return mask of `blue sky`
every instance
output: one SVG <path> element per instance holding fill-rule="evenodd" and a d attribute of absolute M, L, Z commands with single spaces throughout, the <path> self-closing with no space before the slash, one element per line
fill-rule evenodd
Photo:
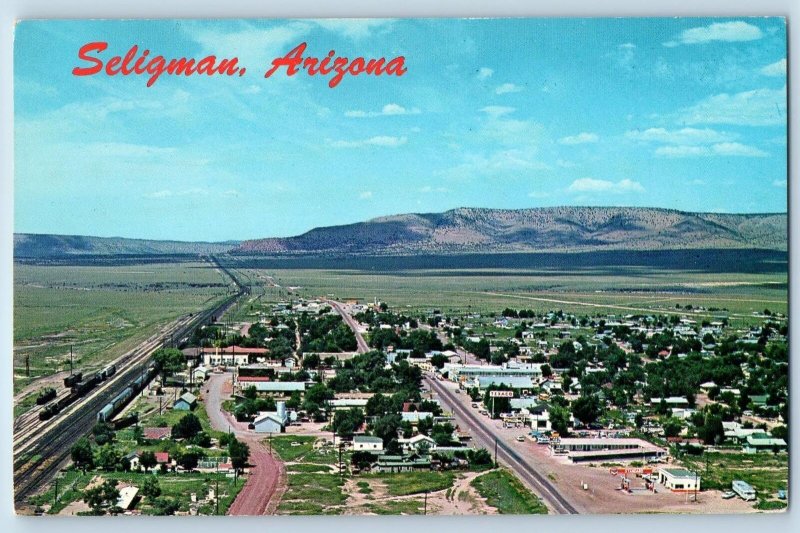
<path fill-rule="evenodd" d="M 462 206 L 512 208 L 564 205 L 623 205 L 726 212 L 786 212 L 786 27 L 781 18 L 725 19 L 659 19 L 150 21 L 30 21 L 17 25 L 15 51 L 15 231 L 211 241 L 294 235 L 318 226 L 355 222 L 387 214 L 442 211 Z M 99 39 L 110 43 L 102 58 L 125 54 L 133 43 L 167 57 L 237 56 L 248 72 L 243 78 L 163 76 L 149 89 L 144 77 L 72 77 L 80 45 Z M 341 56 L 405 57 L 408 71 L 403 77 L 347 77 L 333 90 L 322 76 L 262 77 L 272 61 L 306 40 L 309 54 L 323 58 L 332 48 Z"/>

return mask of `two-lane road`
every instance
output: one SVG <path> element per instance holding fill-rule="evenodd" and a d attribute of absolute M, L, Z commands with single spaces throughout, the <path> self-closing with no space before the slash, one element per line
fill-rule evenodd
<path fill-rule="evenodd" d="M 494 450 L 496 445 L 498 460 L 504 463 L 514 471 L 516 475 L 526 483 L 544 499 L 550 509 L 557 514 L 578 514 L 579 510 L 559 492 L 557 488 L 543 475 L 537 471 L 529 462 L 503 440 L 496 435 L 493 427 L 463 404 L 456 396 L 454 392 L 446 387 L 436 379 L 426 375 L 424 379 L 432 391 L 438 394 L 441 403 L 450 409 L 456 417 L 470 429 L 475 440 L 489 451 Z"/>
<path fill-rule="evenodd" d="M 369 347 L 363 336 L 359 330 L 357 323 L 350 314 L 346 312 L 340 303 L 332 300 L 326 300 L 326 302 L 332 306 L 342 317 L 353 332 L 356 338 L 357 344 L 357 351 L 360 353 L 365 353 L 369 351 Z"/>

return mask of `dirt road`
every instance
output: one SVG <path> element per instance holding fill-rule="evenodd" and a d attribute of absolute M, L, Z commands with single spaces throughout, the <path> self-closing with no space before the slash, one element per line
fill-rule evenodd
<path fill-rule="evenodd" d="M 248 430 L 246 424 L 238 422 L 226 412 L 222 410 L 222 401 L 230 397 L 230 386 L 231 374 L 212 374 L 206 385 L 205 404 L 212 428 L 219 431 L 230 431 L 249 446 L 251 466 L 244 486 L 228 511 L 228 515 L 256 515 L 273 514 L 279 502 L 285 481 L 285 472 L 283 463 L 273 456 L 261 442 L 263 436 Z"/>

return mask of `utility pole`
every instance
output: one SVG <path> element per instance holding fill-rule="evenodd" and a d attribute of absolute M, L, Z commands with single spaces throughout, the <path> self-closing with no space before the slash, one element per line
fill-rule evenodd
<path fill-rule="evenodd" d="M 428 492 L 426 489 L 424 497 L 424 510 L 423 514 L 426 515 L 427 513 L 427 504 Z"/>
<path fill-rule="evenodd" d="M 70 348 L 70 375 L 74 374 L 73 373 L 73 345 L 71 345 Z"/>
<path fill-rule="evenodd" d="M 495 443 L 494 458 L 495 466 L 497 466 L 497 461 L 498 443 L 498 439 L 495 435 Z"/>
<path fill-rule="evenodd" d="M 215 497 L 215 503 L 216 509 L 214 514 L 219 515 L 219 479 L 217 476 L 216 480 Z"/>

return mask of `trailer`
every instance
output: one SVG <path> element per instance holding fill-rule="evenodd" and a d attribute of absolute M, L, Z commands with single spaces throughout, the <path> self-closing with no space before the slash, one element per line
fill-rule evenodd
<path fill-rule="evenodd" d="M 756 500 L 756 490 L 749 484 L 744 481 L 740 480 L 733 480 L 732 483 L 732 491 L 738 495 L 745 501 L 752 501 Z"/>

